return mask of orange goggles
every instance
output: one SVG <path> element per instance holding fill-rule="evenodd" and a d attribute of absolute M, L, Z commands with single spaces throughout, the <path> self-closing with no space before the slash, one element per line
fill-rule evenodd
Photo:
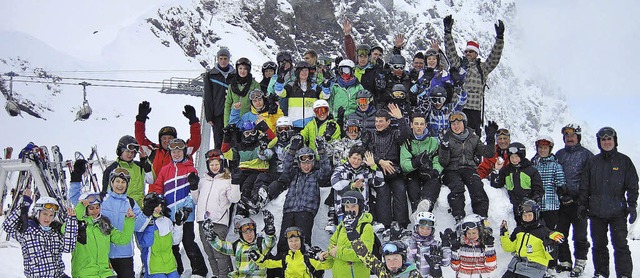
<path fill-rule="evenodd" d="M 288 231 L 284 237 L 288 239 L 293 237 L 297 237 L 301 238 L 302 236 L 301 232 L 297 230 L 291 230 L 293 231 Z"/>
<path fill-rule="evenodd" d="M 255 225 L 253 224 L 247 224 L 240 227 L 240 229 L 241 233 L 245 234 L 250 232 L 254 232 L 255 230 Z"/>
<path fill-rule="evenodd" d="M 276 129 L 277 133 L 286 132 L 291 130 L 291 126 L 278 126 L 280 127 L 276 127 Z"/>
<path fill-rule="evenodd" d="M 453 123 L 454 122 L 459 121 L 463 121 L 465 120 L 463 115 L 461 114 L 453 114 L 449 117 L 449 121 Z"/>
<path fill-rule="evenodd" d="M 359 129 L 361 129 L 357 126 L 349 126 L 346 131 L 349 133 L 359 133 Z"/>
<path fill-rule="evenodd" d="M 211 149 L 213 150 L 209 150 L 205 155 L 205 156 L 208 160 L 215 159 L 221 159 L 223 154 L 222 153 L 220 150 L 216 149 Z"/>
<path fill-rule="evenodd" d="M 50 203 L 46 203 L 44 204 L 37 204 L 36 207 L 41 207 L 42 209 L 49 210 L 56 212 L 59 210 L 59 206 L 56 204 Z"/>
<path fill-rule="evenodd" d="M 357 99 L 357 104 L 360 105 L 367 105 L 369 103 L 369 99 L 367 98 L 361 98 Z"/>
<path fill-rule="evenodd" d="M 323 115 L 328 113 L 329 112 L 329 108 L 327 107 L 318 107 L 314 109 L 314 113 L 317 115 Z"/>

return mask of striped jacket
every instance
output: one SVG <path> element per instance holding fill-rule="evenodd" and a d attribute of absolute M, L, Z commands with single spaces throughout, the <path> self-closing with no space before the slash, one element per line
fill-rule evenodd
<path fill-rule="evenodd" d="M 350 186 L 359 179 L 363 179 L 364 186 L 359 189 L 365 199 L 365 204 L 368 204 L 369 194 L 372 187 L 380 187 L 384 185 L 384 177 L 382 171 L 377 168 L 377 165 L 373 165 L 375 169 L 372 169 L 363 162 L 361 166 L 357 169 L 353 168 L 348 161 L 335 168 L 331 177 L 331 183 L 333 188 L 336 192 L 335 199 L 336 197 L 336 207 L 340 207 L 340 196 L 345 192 L 351 190 L 356 190 Z"/>
<path fill-rule="evenodd" d="M 491 272 L 497 268 L 497 258 L 494 246 L 485 246 L 478 241 L 472 241 L 466 238 L 466 236 L 462 236 L 462 245 L 459 250 L 452 251 L 451 260 L 451 267 L 456 273 L 456 277 L 462 278 L 465 277 L 490 277 Z"/>
<path fill-rule="evenodd" d="M 238 277 L 259 278 L 266 277 L 266 268 L 259 267 L 253 260 L 249 259 L 246 251 L 250 250 L 254 250 L 265 257 L 275 244 L 275 236 L 257 236 L 255 241 L 252 243 L 248 243 L 242 239 L 238 239 L 236 245 L 232 242 L 224 241 L 217 236 L 214 241 L 210 242 L 213 248 L 219 252 L 232 257 L 235 267 L 233 272 L 229 273 L 229 277 L 233 278 Z M 256 244 L 261 241 L 261 245 L 259 248 Z M 234 245 L 237 247 L 234 251 Z"/>
<path fill-rule="evenodd" d="M 489 73 L 495 69 L 499 63 L 504 45 L 504 39 L 497 39 L 492 48 L 491 52 L 485 62 L 481 62 L 479 58 L 474 61 L 466 63 L 466 58 L 458 56 L 453 37 L 451 33 L 445 33 L 445 47 L 446 53 L 450 61 L 452 67 L 464 67 L 467 63 L 465 82 L 462 88 L 469 93 L 469 100 L 465 108 L 473 110 L 482 110 L 483 88 L 485 86 Z M 481 78 L 476 63 L 479 63 L 482 73 L 484 77 Z"/>
<path fill-rule="evenodd" d="M 149 186 L 149 192 L 154 192 L 163 195 L 167 206 L 170 210 L 170 217 L 172 221 L 175 221 L 175 214 L 176 210 L 185 207 L 189 207 L 195 212 L 195 206 L 190 194 L 189 182 L 187 180 L 188 175 L 193 172 L 197 173 L 192 161 L 187 159 L 182 162 L 165 165 L 160 172 L 154 183 Z M 190 213 L 186 222 L 193 222 L 195 218 L 195 213 Z"/>
<path fill-rule="evenodd" d="M 546 211 L 559 210 L 560 204 L 556 189 L 565 186 L 565 176 L 562 167 L 558 162 L 556 158 L 553 154 L 545 158 L 541 158 L 536 154 L 532 159 L 532 163 L 537 169 L 541 176 L 544 190 L 544 194 L 542 200 L 542 211 Z"/>

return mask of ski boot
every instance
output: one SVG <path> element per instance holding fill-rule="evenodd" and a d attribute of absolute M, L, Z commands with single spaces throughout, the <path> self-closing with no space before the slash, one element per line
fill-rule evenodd
<path fill-rule="evenodd" d="M 544 278 L 555 278 L 557 273 L 556 272 L 555 270 L 551 268 L 547 268 L 546 272 L 543 277 Z"/>
<path fill-rule="evenodd" d="M 383 224 L 379 222 L 375 222 L 375 221 L 371 223 L 372 227 L 374 231 L 374 233 L 380 234 L 384 232 L 385 230 L 385 228 Z"/>
<path fill-rule="evenodd" d="M 572 270 L 571 269 L 570 277 L 579 277 L 583 272 L 586 266 L 586 260 L 577 259 L 574 266 Z"/>
<path fill-rule="evenodd" d="M 564 262 L 559 262 L 557 266 L 556 267 L 556 272 L 559 273 L 567 271 L 572 271 L 572 267 L 570 262 L 566 262 L 566 261 Z"/>
<path fill-rule="evenodd" d="M 269 202 L 270 201 L 267 190 L 263 187 L 260 187 L 258 191 L 256 205 L 258 210 L 259 210 L 265 207 Z"/>
<path fill-rule="evenodd" d="M 328 220 L 327 225 L 326 225 L 324 230 L 329 234 L 331 235 L 335 232 L 336 228 L 336 212 L 334 207 L 332 206 L 330 206 L 327 214 L 328 218 Z"/>

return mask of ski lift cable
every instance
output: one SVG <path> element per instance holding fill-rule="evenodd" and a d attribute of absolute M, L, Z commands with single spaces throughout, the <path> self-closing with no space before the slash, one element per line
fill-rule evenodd
<path fill-rule="evenodd" d="M 56 79 L 59 78 L 63 80 L 67 79 L 70 80 L 80 80 L 95 81 L 112 82 L 133 83 L 155 84 L 162 84 L 162 81 L 155 81 L 137 80 L 115 79 L 92 78 L 87 78 L 67 77 L 56 77 Z M 22 75 L 18 77 L 29 78 L 39 78 L 48 79 L 45 77 L 30 75 Z"/>
<path fill-rule="evenodd" d="M 131 72 L 154 73 L 175 72 L 204 72 L 200 69 L 196 70 L 186 69 L 173 69 L 175 70 L 169 69 L 158 70 L 148 69 L 121 69 L 119 70 L 77 70 L 65 71 L 61 70 L 61 71 L 50 70 L 46 72 L 51 73 L 108 73 Z"/>
<path fill-rule="evenodd" d="M 145 86 L 126 85 L 116 84 L 93 84 L 90 86 L 100 87 L 104 87 L 125 88 L 131 88 L 150 89 L 154 89 L 159 90 L 163 87 Z M 79 84 L 77 83 L 59 82 L 48 81 L 28 80 L 13 80 L 13 82 L 30 83 L 52 84 L 59 85 L 66 85 L 79 86 Z"/>

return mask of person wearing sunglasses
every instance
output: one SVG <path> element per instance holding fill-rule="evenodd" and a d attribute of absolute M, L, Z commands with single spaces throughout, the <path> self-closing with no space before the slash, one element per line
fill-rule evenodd
<path fill-rule="evenodd" d="M 195 220 L 199 225 L 199 235 L 202 242 L 206 243 L 206 233 L 204 229 L 204 221 L 209 221 L 212 229 L 220 236 L 222 240 L 225 240 L 229 228 L 230 212 L 229 210 L 232 204 L 240 201 L 241 195 L 239 185 L 231 183 L 231 174 L 227 165 L 228 163 L 220 150 L 212 149 L 205 154 L 207 166 L 207 173 L 201 177 L 196 190 L 191 190 L 191 195 L 196 205 Z M 210 244 L 202 244 L 206 254 L 213 276 L 226 277 L 231 270 L 231 259 L 226 255 L 214 250 Z"/>
<path fill-rule="evenodd" d="M 154 183 L 149 185 L 149 192 L 154 192 L 162 196 L 163 194 L 166 205 L 170 210 L 170 219 L 175 222 L 179 214 L 187 215 L 187 219 L 183 225 L 183 234 L 182 243 L 190 262 L 193 275 L 200 275 L 205 277 L 208 271 L 201 250 L 195 242 L 194 224 L 195 218 L 194 214 L 192 213 L 195 209 L 195 204 L 190 194 L 190 190 L 196 190 L 198 187 L 199 179 L 197 171 L 194 166 L 193 162 L 187 155 L 187 144 L 183 139 L 176 138 L 170 142 L 169 147 L 171 151 L 172 163 L 164 166 L 158 175 Z M 178 244 L 173 246 L 175 258 L 178 264 L 178 273 L 182 274 L 184 270 Z"/>
<path fill-rule="evenodd" d="M 236 75 L 236 71 L 234 67 L 230 62 L 231 56 L 229 49 L 222 47 L 217 51 L 216 58 L 216 62 L 213 68 L 203 74 L 204 90 L 203 99 L 205 112 L 206 122 L 212 126 L 212 130 L 215 146 L 218 150 L 222 143 L 223 129 L 226 125 L 224 122 L 224 116 L 226 96 L 229 85 Z"/>
<path fill-rule="evenodd" d="M 458 71 L 463 68 L 466 72 L 464 79 L 463 90 L 469 93 L 469 99 L 463 111 L 469 116 L 469 127 L 475 130 L 476 134 L 480 136 L 482 123 L 484 119 L 483 114 L 485 88 L 488 76 L 497 66 L 500 61 L 504 45 L 504 33 L 505 27 L 503 21 L 499 20 L 495 25 L 496 35 L 496 39 L 489 55 L 484 62 L 479 59 L 479 44 L 475 41 L 468 41 L 462 57 L 458 55 L 452 33 L 452 28 L 454 21 L 453 16 L 449 15 L 443 19 L 444 27 L 444 31 L 445 51 L 449 60 L 452 71 Z"/>
<path fill-rule="evenodd" d="M 627 240 L 628 233 L 627 218 L 629 224 L 633 224 L 637 219 L 638 180 L 638 174 L 633 162 L 628 156 L 618 151 L 618 136 L 616 130 L 610 127 L 603 127 L 596 134 L 597 145 L 600 151 L 587 164 L 582 176 L 582 181 L 578 201 L 579 206 L 577 210 L 578 217 L 590 219 L 590 233 L 593 244 L 594 277 L 609 277 L 609 251 L 607 247 L 609 240 L 608 233 L 609 228 L 614 251 L 615 270 L 617 277 L 633 277 L 632 273 L 633 267 L 631 254 Z"/>
<path fill-rule="evenodd" d="M 509 264 L 506 272 L 502 277 L 510 278 L 525 277 L 556 277 L 556 273 L 555 269 L 547 268 L 549 262 L 555 255 L 558 244 L 565 241 L 564 235 L 545 226 L 544 221 L 541 216 L 541 206 L 533 200 L 527 199 L 519 205 L 517 211 L 517 216 L 520 220 L 511 235 L 508 230 L 507 221 L 503 219 L 500 229 L 500 239 L 502 247 L 505 252 L 510 252 L 514 255 Z"/>
<path fill-rule="evenodd" d="M 149 157 L 153 157 L 152 167 L 154 175 L 158 175 L 161 171 L 162 167 L 172 162 L 171 154 L 168 146 L 171 141 L 177 137 L 177 131 L 175 127 L 169 126 L 165 126 L 160 129 L 158 133 L 158 145 L 146 137 L 146 121 L 151 110 L 150 104 L 147 100 L 139 103 L 134 130 L 136 142 L 140 145 L 140 152 L 145 152 Z M 182 114 L 189 120 L 190 130 L 190 137 L 187 141 L 188 148 L 186 153 L 190 156 L 197 151 L 200 146 L 201 140 L 201 126 L 194 107 L 190 105 L 185 105 Z M 224 126 L 220 126 L 220 134 Z M 214 130 L 214 133 L 218 131 Z"/>
<path fill-rule="evenodd" d="M 284 115 L 281 109 L 278 107 L 277 100 L 273 99 L 278 97 L 274 95 L 267 97 L 260 89 L 255 89 L 250 92 L 248 97 L 250 100 L 250 110 L 244 114 L 240 114 L 241 110 L 233 108 L 230 115 L 229 124 L 234 124 L 241 129 L 245 123 L 252 122 L 256 124 L 256 129 L 269 136 L 269 140 L 276 137 L 275 130 L 276 120 Z"/>
<path fill-rule="evenodd" d="M 409 241 L 407 253 L 407 257 L 409 261 L 415 263 L 416 267 L 419 271 L 422 277 L 442 277 L 442 267 L 450 266 L 451 256 L 451 251 L 450 246 L 444 246 L 444 244 L 436 240 L 435 235 L 436 216 L 432 213 L 427 211 L 421 211 L 416 216 L 412 235 Z"/>
<path fill-rule="evenodd" d="M 314 78 L 312 70 L 316 68 L 305 61 L 296 63 L 295 72 L 296 79 L 289 83 L 285 84 L 283 79 L 277 79 L 275 86 L 275 92 L 278 97 L 283 98 L 288 104 L 286 114 L 291 120 L 295 129 L 300 130 L 309 122 L 314 118 L 313 103 L 317 100 L 322 89 L 320 85 L 313 82 Z"/>
<path fill-rule="evenodd" d="M 494 171 L 498 167 L 506 167 L 509 163 L 509 159 L 508 148 L 511 143 L 509 130 L 505 128 L 499 128 L 496 134 L 496 140 L 495 153 L 493 157 L 483 157 L 481 163 L 478 165 L 477 172 L 481 179 L 485 179 L 488 178 L 489 174 Z"/>
<path fill-rule="evenodd" d="M 252 63 L 248 58 L 242 57 L 236 61 L 235 68 L 236 68 L 236 72 L 229 85 L 226 94 L 224 106 L 224 126 L 228 125 L 232 120 L 231 112 L 238 109 L 238 115 L 242 115 L 250 111 L 252 106 L 251 105 L 250 92 L 256 90 L 260 91 L 260 85 L 253 77 L 251 73 Z"/>
<path fill-rule="evenodd" d="M 556 156 L 562 167 L 566 181 L 566 185 L 558 189 L 558 193 L 560 200 L 559 219 L 556 227 L 559 232 L 568 235 L 571 228 L 574 251 L 572 255 L 568 242 L 564 242 L 559 245 L 557 272 L 569 271 L 576 277 L 580 276 L 586 267 L 588 250 L 590 245 L 587 239 L 587 228 L 588 224 L 586 218 L 577 217 L 578 199 L 578 193 L 584 187 L 581 178 L 582 174 L 586 169 L 589 160 L 594 156 L 592 152 L 581 145 L 581 127 L 576 124 L 568 124 L 561 129 L 561 133 L 563 137 L 564 147 L 556 152 Z M 571 258 L 575 258 L 575 265 L 574 265 Z"/>
<path fill-rule="evenodd" d="M 66 207 L 67 217 L 63 219 L 64 223 L 59 222 L 57 215 L 59 210 L 64 209 L 53 197 L 41 196 L 35 203 L 32 216 L 27 216 L 32 202 L 33 195 L 29 187 L 23 191 L 21 198 L 16 201 L 19 206 L 9 213 L 2 224 L 3 230 L 20 244 L 23 257 L 23 269 L 25 277 L 69 277 L 64 273 L 65 269 L 61 253 L 70 253 L 75 249 L 78 232 L 78 225 L 75 210 Z"/>
<path fill-rule="evenodd" d="M 121 245 L 130 244 L 134 229 L 135 215 L 130 207 L 127 212 L 124 223 L 123 230 L 119 230 L 113 227 L 109 218 L 101 214 L 101 208 L 102 196 L 98 193 L 84 193 L 79 198 L 79 203 L 75 207 L 79 228 L 76 247 L 72 253 L 71 267 L 72 271 L 72 277 L 110 277 L 114 275 L 113 271 L 110 267 L 108 252 L 110 244 Z"/>

